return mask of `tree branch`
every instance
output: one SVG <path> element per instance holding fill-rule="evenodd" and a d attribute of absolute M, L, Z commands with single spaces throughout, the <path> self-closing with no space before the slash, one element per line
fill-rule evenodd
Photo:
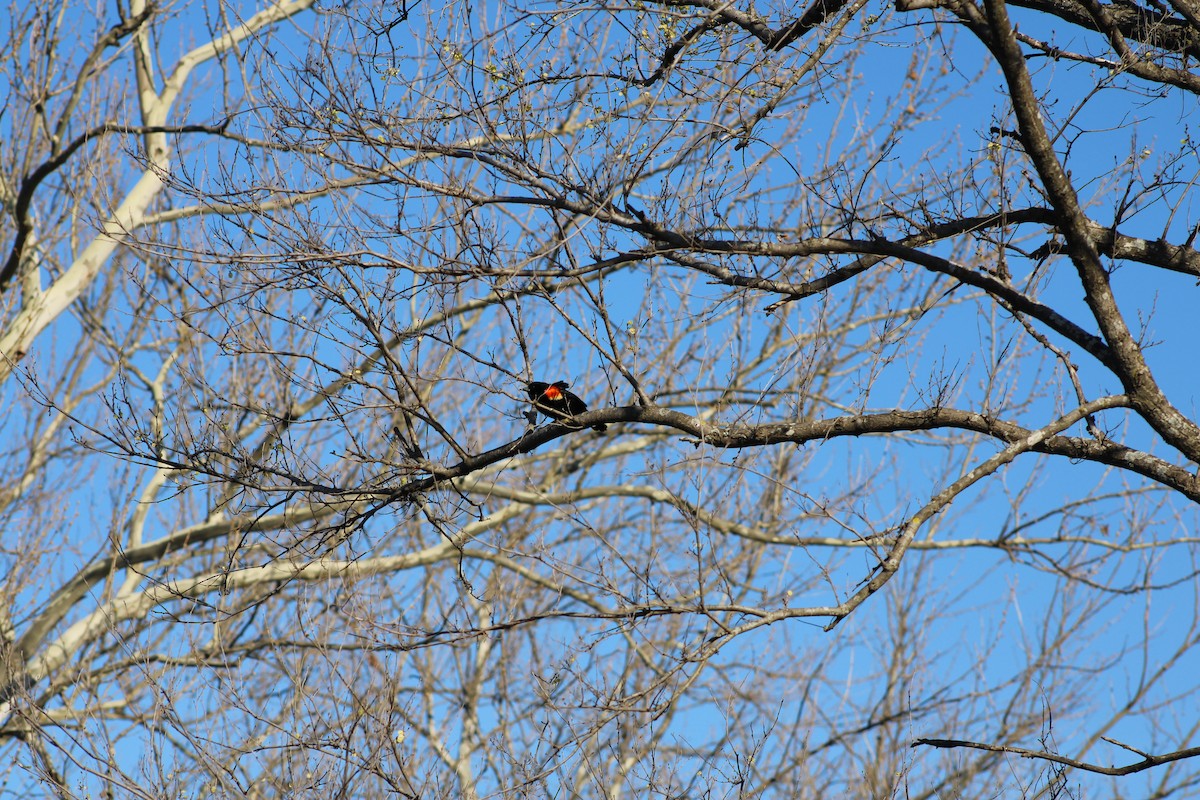
<path fill-rule="evenodd" d="M 916 747 L 923 745 L 942 749 L 959 748 L 967 748 L 999 753 L 1009 753 L 1019 755 L 1025 758 L 1041 759 L 1090 772 L 1111 776 L 1122 776 L 1132 774 L 1164 764 L 1192 757 L 1200 756 L 1200 747 L 1184 749 L 1161 755 L 1148 755 L 1144 760 L 1121 767 L 1106 767 L 1089 763 L 1042 751 L 1034 751 L 1023 748 L 1003 745 L 988 744 L 962 740 L 919 738 L 909 746 Z"/>
<path fill-rule="evenodd" d="M 985 42 L 997 60 L 1005 76 L 1024 148 L 1040 177 L 1044 189 L 1059 217 L 1068 255 L 1076 269 L 1085 293 L 1085 299 L 1113 356 L 1110 366 L 1120 379 L 1134 406 L 1162 438 L 1194 462 L 1200 463 L 1200 427 L 1174 408 L 1157 383 L 1122 315 L 1114 297 L 1108 274 L 1100 262 L 1099 253 L 1072 183 L 1061 164 L 1046 130 L 1038 99 L 1009 19 L 1004 0 L 985 0 L 990 38 Z"/>

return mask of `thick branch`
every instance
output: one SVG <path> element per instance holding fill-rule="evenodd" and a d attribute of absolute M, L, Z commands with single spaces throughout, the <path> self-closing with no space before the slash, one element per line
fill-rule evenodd
<path fill-rule="evenodd" d="M 992 276 L 962 266 L 914 247 L 882 240 L 855 240 L 823 238 L 792 244 L 787 243 L 743 246 L 737 243 L 713 241 L 691 243 L 693 248 L 717 252 L 745 252 L 757 255 L 772 255 L 788 257 L 846 253 L 867 253 L 883 258 L 895 257 L 956 279 L 963 283 L 980 289 L 1006 303 L 1013 309 L 1040 321 L 1059 334 L 1080 346 L 1110 369 L 1116 369 L 1110 350 L 1102 339 L 1080 327 L 1052 308 L 1028 297 L 1007 283 Z M 800 299 L 825 290 L 858 274 L 879 261 L 863 260 L 810 282 L 795 284 L 742 276 L 732 270 L 685 255 L 673 252 L 669 257 L 681 264 L 709 274 L 725 283 L 781 293 L 792 299 Z"/>
<path fill-rule="evenodd" d="M 830 17 L 840 12 L 847 4 L 847 0 L 814 0 L 813 4 L 795 21 L 776 32 L 768 43 L 768 47 L 773 50 L 781 50 L 810 31 L 823 23 Z"/>
<path fill-rule="evenodd" d="M 7 259 L 0 271 L 0 295 L 6 291 L 18 272 L 28 237 L 32 230 L 32 220 L 29 212 L 35 191 L 45 179 L 66 164 L 77 151 L 89 142 L 111 133 L 144 135 L 150 133 L 223 133 L 227 123 L 215 126 L 205 125 L 163 126 L 129 126 L 110 124 L 98 126 L 79 135 L 58 152 L 35 169 L 22 181 L 14 206 L 13 214 L 16 225 L 14 241 Z"/>
<path fill-rule="evenodd" d="M 740 10 L 729 0 L 665 0 L 664 5 L 703 8 L 711 12 L 714 19 L 723 24 L 733 24 L 756 37 L 771 50 L 782 50 L 847 7 L 848 0 L 816 0 L 795 20 L 776 30 L 760 17 Z"/>
<path fill-rule="evenodd" d="M 1200 428 L 1173 407 L 1156 382 L 1116 303 L 1109 280 L 1071 180 L 1060 163 L 1044 124 L 1039 102 L 1009 20 L 1004 0 L 985 0 L 990 36 L 985 42 L 997 60 L 1004 74 L 1024 147 L 1060 220 L 1060 228 L 1066 240 L 1066 250 L 1079 275 L 1087 303 L 1112 353 L 1111 365 L 1130 397 L 1133 405 L 1164 440 L 1195 462 L 1200 463 Z"/>
<path fill-rule="evenodd" d="M 939 748 L 968 748 L 992 752 L 1016 754 L 1026 758 L 1040 759 L 1087 771 L 1110 776 L 1124 776 L 1183 759 L 1200 756 L 1200 747 L 1189 748 L 1161 755 L 1148 755 L 1144 760 L 1121 767 L 1105 767 L 1050 753 L 1009 746 L 980 743 L 962 740 L 919 738 L 912 743 L 911 748 L 923 745 Z"/>
<path fill-rule="evenodd" d="M 1124 37 L 1170 52 L 1200 59 L 1200 34 L 1187 20 L 1171 16 L 1161 11 L 1144 7 L 1130 0 L 1119 0 L 1105 5 L 1106 15 L 1114 30 Z M 1050 14 L 1070 23 L 1108 36 L 1110 32 L 1099 23 L 1085 4 L 1074 0 L 1015 0 L 1014 5 Z"/>

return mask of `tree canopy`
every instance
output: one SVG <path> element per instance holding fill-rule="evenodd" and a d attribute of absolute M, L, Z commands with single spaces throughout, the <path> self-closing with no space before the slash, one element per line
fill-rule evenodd
<path fill-rule="evenodd" d="M 1200 8 L 1189 0 L 817 0 L 807 7 L 708 0 L 627 3 L 135 0 L 91 4 L 10 2 L 1 55 L 0 524 L 0 797 L 1040 797 L 1200 796 L 1199 446 L 1193 329 L 1200 271 L 1196 133 Z M 529 382 L 564 383 L 589 409 L 561 420 L 530 402 Z"/>

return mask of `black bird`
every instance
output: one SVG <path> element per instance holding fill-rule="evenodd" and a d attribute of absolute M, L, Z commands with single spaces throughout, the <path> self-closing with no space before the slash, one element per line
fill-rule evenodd
<path fill-rule="evenodd" d="M 541 411 L 546 417 L 556 420 L 563 420 L 585 412 L 589 409 L 582 399 L 568 390 L 569 384 L 563 380 L 548 384 L 544 382 L 535 381 L 527 384 L 527 392 L 536 410 Z M 591 426 L 593 430 L 603 433 L 608 427 L 602 423 Z"/>

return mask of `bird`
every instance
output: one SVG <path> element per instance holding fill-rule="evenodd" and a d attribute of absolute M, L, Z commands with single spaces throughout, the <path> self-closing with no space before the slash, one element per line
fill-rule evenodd
<path fill-rule="evenodd" d="M 537 381 L 527 383 L 526 389 L 535 409 L 542 412 L 548 419 L 563 420 L 585 412 L 589 409 L 582 399 L 568 390 L 569 384 L 565 381 L 557 381 L 551 384 Z M 593 430 L 604 433 L 608 427 L 603 424 L 596 424 L 591 426 Z"/>

